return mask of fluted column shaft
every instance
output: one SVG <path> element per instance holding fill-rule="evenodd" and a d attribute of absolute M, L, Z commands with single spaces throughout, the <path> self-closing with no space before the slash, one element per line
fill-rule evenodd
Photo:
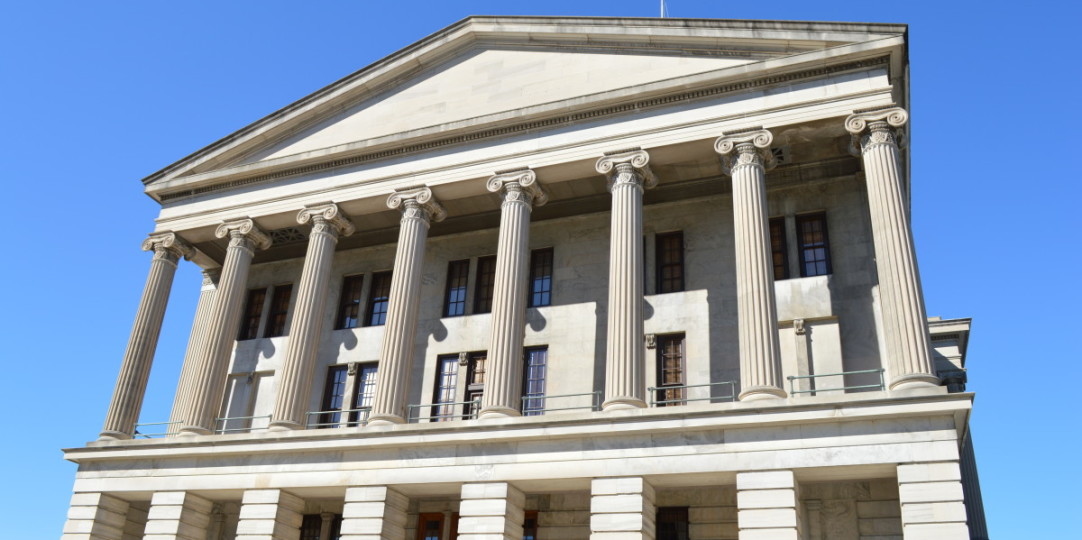
<path fill-rule="evenodd" d="M 206 335 L 200 346 L 196 372 L 191 381 L 190 391 L 192 395 L 182 416 L 184 423 L 179 431 L 183 434 L 213 434 L 217 414 L 220 409 L 225 387 L 228 366 L 240 319 L 251 262 L 256 249 L 264 249 L 270 246 L 270 238 L 255 226 L 251 219 L 225 222 L 217 228 L 216 235 L 220 238 L 229 237 L 229 242 L 221 272 L 218 290 L 208 317 L 208 325 Z"/>
<path fill-rule="evenodd" d="M 520 415 L 523 367 L 523 345 L 525 330 L 525 317 L 528 295 L 530 216 L 533 204 L 543 205 L 548 198 L 538 185 L 534 171 L 524 170 L 495 176 L 488 180 L 488 190 L 502 193 L 501 216 L 493 294 L 491 339 L 486 366 L 485 391 L 482 398 L 481 418 L 515 416 Z"/>
<path fill-rule="evenodd" d="M 715 142 L 715 149 L 724 156 L 732 179 L 736 254 L 738 329 L 738 341 L 741 370 L 741 400 L 748 400 L 784 397 L 775 298 L 770 249 L 765 188 L 765 167 L 770 161 L 769 147 L 772 140 L 771 132 L 759 128 L 726 133 Z"/>
<path fill-rule="evenodd" d="M 368 425 L 396 424 L 405 422 L 405 408 L 416 338 L 416 331 L 421 290 L 421 281 L 427 234 L 431 220 L 443 220 L 444 209 L 433 199 L 430 189 L 423 188 L 393 193 L 388 200 L 388 207 L 401 209 L 402 214 L 400 232 L 393 271 L 375 391 Z"/>
<path fill-rule="evenodd" d="M 878 110 L 858 111 L 846 119 L 846 128 L 859 141 L 869 196 L 869 204 L 879 283 L 883 322 L 892 389 L 922 386 L 937 386 L 939 382 L 931 358 L 926 313 L 910 224 L 903 193 L 898 146 L 894 129 L 907 123 L 908 115 L 902 108 L 892 107 Z"/>
<path fill-rule="evenodd" d="M 175 272 L 179 257 L 192 255 L 192 248 L 172 232 L 152 236 L 143 242 L 143 250 L 153 250 L 154 254 L 139 306 L 100 438 L 105 439 L 127 439 L 131 437 L 138 419 Z"/>
<path fill-rule="evenodd" d="M 192 380 L 196 375 L 198 359 L 200 349 L 208 327 L 211 308 L 217 293 L 217 284 L 220 274 L 220 268 L 203 270 L 203 279 L 194 319 L 180 375 L 173 406 L 169 421 L 170 431 L 184 423 L 182 416 L 190 406 Z"/>
<path fill-rule="evenodd" d="M 609 176 L 609 189 L 612 194 L 606 364 L 606 381 L 605 400 L 601 408 L 608 410 L 645 407 L 645 367 L 643 275 L 643 215 L 642 202 L 644 188 L 656 185 L 656 179 L 647 167 L 649 157 L 646 152 L 640 150 L 609 155 L 598 161 L 597 170 Z"/>
<path fill-rule="evenodd" d="M 287 341 L 285 358 L 279 374 L 275 405 L 270 424 L 270 430 L 302 429 L 306 423 L 305 413 L 309 400 L 324 315 L 330 272 L 339 235 L 351 235 L 355 227 L 340 214 L 336 204 L 307 207 L 299 213 L 297 220 L 300 224 L 313 223 Z"/>

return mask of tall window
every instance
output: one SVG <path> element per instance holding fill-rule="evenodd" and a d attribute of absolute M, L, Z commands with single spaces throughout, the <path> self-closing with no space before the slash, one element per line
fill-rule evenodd
<path fill-rule="evenodd" d="M 339 305 L 336 327 L 336 329 L 341 329 L 354 328 L 360 325 L 360 309 L 363 280 L 363 275 L 345 276 L 343 282 Z"/>
<path fill-rule="evenodd" d="M 547 369 L 547 347 L 532 347 L 525 350 L 523 402 L 523 415 L 528 416 L 540 415 L 544 413 L 545 380 Z"/>
<path fill-rule="evenodd" d="M 523 532 L 523 540 L 537 540 L 538 518 L 538 511 L 524 511 Z"/>
<path fill-rule="evenodd" d="M 769 227 L 774 280 L 783 280 L 789 278 L 787 241 L 784 217 L 780 217 L 769 220 Z"/>
<path fill-rule="evenodd" d="M 688 507 L 658 507 L 656 515 L 656 527 L 655 536 L 656 540 L 689 540 L 689 535 L 688 531 L 689 527 Z"/>
<path fill-rule="evenodd" d="M 657 294 L 684 291 L 684 246 L 683 235 L 681 231 L 656 235 L 657 284 Z"/>
<path fill-rule="evenodd" d="M 329 538 L 325 539 L 320 537 L 323 523 L 321 514 L 309 514 L 303 516 L 300 535 L 300 540 L 339 540 L 341 534 L 342 514 L 334 514 L 329 531 Z"/>
<path fill-rule="evenodd" d="M 454 405 L 456 393 L 458 370 L 458 354 L 439 356 L 437 360 L 437 374 L 436 383 L 434 388 L 433 405 L 430 417 L 433 422 L 454 420 L 456 417 L 454 413 Z"/>
<path fill-rule="evenodd" d="M 496 256 L 487 256 L 478 259 L 476 274 L 474 308 L 473 313 L 487 313 L 491 312 L 492 308 L 494 285 L 494 280 L 496 269 Z"/>
<path fill-rule="evenodd" d="M 264 337 L 275 337 L 285 335 L 288 329 L 286 325 L 288 311 L 292 290 L 292 284 L 274 286 L 273 290 L 273 294 Z"/>
<path fill-rule="evenodd" d="M 486 351 L 470 353 L 468 357 L 467 384 L 465 400 L 471 403 L 464 406 L 464 417 L 471 418 L 475 417 L 479 410 L 479 406 L 475 407 L 471 404 L 480 401 L 483 395 L 486 375 L 487 353 Z"/>
<path fill-rule="evenodd" d="M 825 212 L 824 213 L 797 216 L 796 223 L 798 238 L 798 251 L 800 258 L 802 277 L 825 275 L 832 273 L 830 257 L 826 218 Z"/>
<path fill-rule="evenodd" d="M 390 292 L 392 274 L 388 271 L 373 274 L 371 288 L 366 315 L 366 326 L 377 326 L 385 324 Z"/>
<path fill-rule="evenodd" d="M 529 307 L 547 306 L 551 305 L 553 264 L 553 248 L 533 250 L 531 258 L 530 288 Z"/>
<path fill-rule="evenodd" d="M 348 366 L 342 365 L 329 366 L 321 408 L 324 414 L 319 415 L 318 422 L 320 428 L 339 427 L 339 423 L 342 421 L 341 412 L 346 393 L 348 374 Z"/>
<path fill-rule="evenodd" d="M 450 262 L 448 268 L 444 315 L 445 317 L 460 316 L 465 314 L 467 293 L 467 285 L 470 261 L 468 259 Z"/>
<path fill-rule="evenodd" d="M 367 363 L 359 366 L 356 377 L 353 409 L 371 408 L 375 390 L 378 367 L 377 363 Z M 350 419 L 353 423 L 357 422 L 359 413 L 352 413 Z"/>
<path fill-rule="evenodd" d="M 685 353 L 685 343 L 684 334 L 657 336 L 657 393 L 656 402 L 657 406 L 686 405 Z"/>
<path fill-rule="evenodd" d="M 238 338 L 240 340 L 254 339 L 258 337 L 259 325 L 262 313 L 266 292 L 265 288 L 253 289 L 248 291 L 243 317 Z"/>

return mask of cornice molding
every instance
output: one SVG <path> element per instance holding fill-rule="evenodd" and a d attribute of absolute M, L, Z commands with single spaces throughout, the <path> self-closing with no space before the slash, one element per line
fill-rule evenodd
<path fill-rule="evenodd" d="M 674 94 L 656 96 L 636 101 L 627 102 L 512 124 L 490 123 L 499 126 L 453 136 L 396 146 L 383 149 L 295 167 L 286 166 L 276 171 L 228 181 L 157 194 L 157 198 L 163 202 L 170 202 L 236 188 L 373 162 L 471 142 L 505 138 L 510 135 L 590 120 L 596 120 L 644 110 L 699 101 L 722 95 L 815 78 L 886 65 L 890 58 L 884 55 L 831 66 L 825 66 L 722 84 Z M 435 126 L 434 132 L 441 132 L 440 126 Z"/>

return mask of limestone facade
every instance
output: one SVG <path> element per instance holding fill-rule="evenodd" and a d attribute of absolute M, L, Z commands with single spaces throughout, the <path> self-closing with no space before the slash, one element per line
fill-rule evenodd
<path fill-rule="evenodd" d="M 461 21 L 145 179 L 145 189 L 163 208 L 145 247 L 155 255 L 104 427 L 96 440 L 65 452 L 79 467 L 64 539 L 108 540 L 143 538 L 329 540 L 333 539 L 854 540 L 986 538 L 968 428 L 973 396 L 965 390 L 966 319 L 927 318 L 909 219 L 907 36 L 905 25 L 722 20 L 475 17 Z M 197 264 L 205 271 L 195 319 L 170 418 L 158 437 L 137 421 L 176 264 Z"/>

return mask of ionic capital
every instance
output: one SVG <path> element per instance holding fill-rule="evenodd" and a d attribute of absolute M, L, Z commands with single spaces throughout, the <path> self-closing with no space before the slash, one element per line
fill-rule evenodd
<path fill-rule="evenodd" d="M 504 203 L 513 202 L 524 202 L 528 207 L 544 205 L 548 200 L 548 195 L 537 181 L 537 175 L 533 170 L 527 168 L 498 173 L 487 180 L 486 185 L 489 192 L 500 193 Z"/>
<path fill-rule="evenodd" d="M 604 157 L 598 160 L 595 167 L 598 172 L 608 177 L 608 188 L 610 193 L 617 185 L 630 184 L 641 190 L 652 188 L 657 185 L 658 180 L 648 165 L 650 157 L 646 151 L 636 148 L 605 153 Z"/>
<path fill-rule="evenodd" d="M 446 210 L 434 197 L 430 188 L 424 186 L 420 187 L 410 188 L 397 190 L 388 197 L 387 204 L 390 209 L 398 209 L 402 212 L 402 220 L 415 219 L 423 221 L 426 226 L 432 221 L 441 222 L 446 216 Z"/>
<path fill-rule="evenodd" d="M 335 203 L 324 203 L 322 204 L 305 206 L 298 214 L 296 219 L 299 224 L 313 223 L 313 232 L 327 232 L 335 236 L 349 236 L 355 232 L 355 226 L 340 210 Z"/>
<path fill-rule="evenodd" d="M 761 167 L 765 170 L 771 169 L 777 164 L 769 147 L 773 141 L 773 136 L 771 132 L 761 127 L 749 128 L 726 132 L 715 141 L 714 148 L 723 158 L 723 173 L 731 176 L 734 169 L 747 166 Z"/>
<path fill-rule="evenodd" d="M 179 236 L 172 232 L 163 232 L 161 233 L 154 233 L 142 242 L 142 249 L 145 251 L 154 251 L 154 258 L 167 260 L 175 265 L 181 256 L 189 260 L 195 255 L 196 251 L 189 243 Z"/>
<path fill-rule="evenodd" d="M 249 218 L 240 219 L 222 222 L 215 231 L 216 238 L 224 238 L 228 236 L 230 238 L 229 245 L 245 247 L 247 249 L 265 249 L 269 248 L 272 242 L 271 238 L 255 224 L 253 220 Z"/>
<path fill-rule="evenodd" d="M 892 105 L 887 107 L 871 109 L 857 110 L 845 120 L 845 128 L 851 135 L 850 153 L 859 157 L 864 150 L 880 144 L 899 145 L 901 137 L 897 130 L 908 122 L 908 113 L 902 108 Z"/>

